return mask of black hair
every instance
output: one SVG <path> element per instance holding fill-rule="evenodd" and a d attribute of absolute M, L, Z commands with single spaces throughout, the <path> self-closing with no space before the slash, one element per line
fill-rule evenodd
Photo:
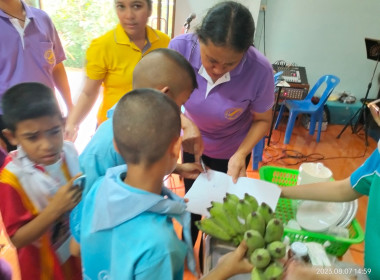
<path fill-rule="evenodd" d="M 154 1 L 150 0 L 145 0 L 147 3 L 149 9 L 152 10 L 152 4 L 153 6 L 152 2 Z M 114 0 L 115 2 L 118 0 Z"/>
<path fill-rule="evenodd" d="M 181 125 L 179 108 L 173 100 L 158 90 L 145 88 L 133 90 L 122 97 L 117 104 L 113 117 L 113 127 L 115 143 L 121 155 L 127 164 L 144 164 L 148 167 L 162 158 L 165 153 L 174 139 L 180 136 Z"/>
<path fill-rule="evenodd" d="M 149 9 L 152 10 L 152 0 L 146 0 L 148 5 Z"/>
<path fill-rule="evenodd" d="M 231 1 L 225 1 L 217 4 L 211 8 L 203 19 L 200 27 L 196 29 L 196 33 L 201 42 L 207 45 L 209 39 L 215 46 L 223 46 L 230 47 L 238 52 L 243 52 L 253 45 L 253 38 L 255 30 L 255 24 L 252 15 L 247 7 L 239 3 Z"/>
<path fill-rule="evenodd" d="M 62 115 L 56 99 L 52 89 L 41 83 L 27 82 L 29 83 L 20 83 L 8 89 L 4 94 L 2 98 L 3 120 L 6 128 L 14 132 L 18 123 L 25 120 L 48 116 L 58 116 L 62 117 Z"/>
<path fill-rule="evenodd" d="M 186 71 L 190 78 L 192 83 L 193 90 L 199 87 L 198 86 L 198 85 L 195 72 L 192 66 L 189 62 L 183 55 L 176 51 L 168 48 L 159 48 L 149 52 L 152 53 L 161 53 L 165 55 L 168 58 L 175 62 L 178 66 Z"/>

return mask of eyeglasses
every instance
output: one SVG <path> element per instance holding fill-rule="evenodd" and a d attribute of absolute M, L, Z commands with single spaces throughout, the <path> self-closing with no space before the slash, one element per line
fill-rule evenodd
<path fill-rule="evenodd" d="M 376 123 L 380 126 L 380 109 L 379 107 L 380 103 L 380 99 L 377 99 L 367 104 L 367 106 L 370 110 L 373 117 Z"/>

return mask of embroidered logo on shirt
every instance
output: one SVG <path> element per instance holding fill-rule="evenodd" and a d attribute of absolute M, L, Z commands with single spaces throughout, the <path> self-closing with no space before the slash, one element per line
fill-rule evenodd
<path fill-rule="evenodd" d="M 44 57 L 46 61 L 50 64 L 54 64 L 55 62 L 55 57 L 54 53 L 52 49 L 48 49 L 50 50 L 46 50 L 44 54 Z"/>
<path fill-rule="evenodd" d="M 242 113 L 243 109 L 241 108 L 231 108 L 226 110 L 224 115 L 226 119 L 233 120 L 237 118 Z"/>

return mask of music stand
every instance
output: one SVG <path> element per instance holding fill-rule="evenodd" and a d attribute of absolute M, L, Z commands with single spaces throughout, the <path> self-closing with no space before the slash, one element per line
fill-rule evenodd
<path fill-rule="evenodd" d="M 360 109 L 353 115 L 343 128 L 341 132 L 337 136 L 338 139 L 350 124 L 352 133 L 358 133 L 364 127 L 365 139 L 365 143 L 368 147 L 368 135 L 367 112 L 366 108 L 367 104 L 368 96 L 370 90 L 372 86 L 372 82 L 378 65 L 380 58 L 380 40 L 371 39 L 369 38 L 365 38 L 366 49 L 367 53 L 367 59 L 375 60 L 376 62 L 372 77 L 368 85 L 366 94 L 362 101 L 362 105 Z M 363 118 L 363 126 L 360 128 L 358 128 L 359 121 Z M 359 115 L 354 126 L 352 123 L 357 115 Z"/>

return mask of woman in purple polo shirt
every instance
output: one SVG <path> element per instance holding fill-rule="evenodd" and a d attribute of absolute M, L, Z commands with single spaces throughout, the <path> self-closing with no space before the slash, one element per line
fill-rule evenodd
<path fill-rule="evenodd" d="M 169 47 L 176 50 L 186 57 L 192 65 L 197 75 L 198 89 L 194 90 L 189 99 L 184 105 L 186 110 L 185 115 L 197 125 L 201 132 L 204 143 L 204 151 L 202 158 L 209 168 L 230 174 L 236 183 L 238 177 L 246 176 L 246 171 L 252 149 L 266 134 L 270 127 L 272 115 L 271 111 L 274 103 L 274 94 L 273 71 L 270 63 L 253 45 L 253 38 L 255 29 L 252 15 L 246 7 L 236 2 L 229 1 L 217 4 L 209 10 L 195 34 L 186 34 L 178 36 L 170 42 Z M 184 161 L 193 161 L 192 155 L 184 153 Z M 191 187 L 192 181 L 185 180 L 186 192 Z"/>
<path fill-rule="evenodd" d="M 65 68 L 63 62 L 66 58 L 64 51 L 57 32 L 53 23 L 47 14 L 42 10 L 29 6 L 22 0 L 0 0 L 0 100 L 7 89 L 19 83 L 28 82 L 37 82 L 42 83 L 51 88 L 57 88 L 66 104 L 68 112 L 73 108 L 70 89 Z M 6 138 L 1 132 L 5 127 L 2 120 L 2 109 L 0 106 L 0 137 L 4 142 L 8 151 L 16 149 L 16 147 L 10 144 Z"/>

